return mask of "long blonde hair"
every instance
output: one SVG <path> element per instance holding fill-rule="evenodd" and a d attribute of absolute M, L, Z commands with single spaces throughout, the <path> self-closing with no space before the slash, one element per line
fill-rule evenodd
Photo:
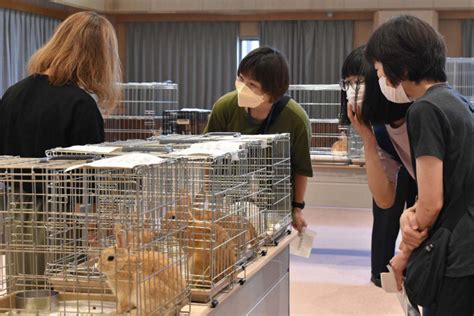
<path fill-rule="evenodd" d="M 69 82 L 74 82 L 87 91 L 97 95 L 100 107 L 107 112 L 111 112 L 120 97 L 120 89 L 117 83 L 121 81 L 121 71 L 116 34 L 112 24 L 104 17 L 94 12 L 81 12 L 71 15 L 61 23 L 50 40 L 31 57 L 28 66 L 29 74 L 37 74 L 46 73 L 52 85 L 63 85 Z"/>

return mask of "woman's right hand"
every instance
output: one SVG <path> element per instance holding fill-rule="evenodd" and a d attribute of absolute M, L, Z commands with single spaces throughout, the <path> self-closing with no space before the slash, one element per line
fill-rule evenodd
<path fill-rule="evenodd" d="M 359 120 L 360 114 L 360 108 L 355 106 L 350 102 L 349 102 L 347 106 L 347 115 L 352 125 L 360 136 L 361 136 L 364 142 L 370 139 L 375 139 L 374 134 L 372 128 L 367 126 Z M 356 108 L 358 112 L 357 114 L 352 110 Z"/>

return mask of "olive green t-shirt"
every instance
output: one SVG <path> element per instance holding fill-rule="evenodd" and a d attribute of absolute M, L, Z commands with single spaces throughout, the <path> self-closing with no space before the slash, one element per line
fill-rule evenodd
<path fill-rule="evenodd" d="M 305 111 L 298 103 L 291 99 L 283 109 L 275 120 L 268 128 L 267 134 L 290 133 L 291 167 L 293 175 L 300 175 L 310 177 L 313 175 L 310 155 L 311 132 L 309 119 Z M 250 117 L 245 108 L 239 107 L 237 93 L 236 91 L 232 91 L 221 97 L 214 105 L 207 125 L 204 132 L 239 132 L 243 134 L 257 134 L 261 124 Z"/>

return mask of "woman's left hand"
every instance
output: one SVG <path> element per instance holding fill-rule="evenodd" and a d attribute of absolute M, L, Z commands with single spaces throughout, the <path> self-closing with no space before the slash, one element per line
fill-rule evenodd
<path fill-rule="evenodd" d="M 419 226 L 417 222 L 415 213 L 416 211 L 416 204 L 403 212 L 400 218 L 400 227 L 402 234 L 402 239 L 405 244 L 409 249 L 409 250 L 413 250 L 420 246 L 422 242 L 428 238 L 428 228 L 421 231 L 419 230 Z"/>
<path fill-rule="evenodd" d="M 398 290 L 401 291 L 402 289 L 403 280 L 405 271 L 408 263 L 409 255 L 402 251 L 393 257 L 390 261 L 390 265 L 392 268 L 393 272 L 394 272 Z"/>

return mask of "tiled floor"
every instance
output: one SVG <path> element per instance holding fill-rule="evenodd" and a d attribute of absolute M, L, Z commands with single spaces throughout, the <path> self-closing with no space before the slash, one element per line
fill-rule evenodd
<path fill-rule="evenodd" d="M 395 295 L 386 293 L 370 283 L 370 245 L 372 218 L 371 210 L 363 209 L 307 208 L 304 213 L 310 229 L 317 233 L 313 245 L 312 255 L 309 259 L 292 256 L 290 265 L 290 292 L 291 315 L 299 315 L 334 316 L 338 315 L 385 316 L 402 316 L 403 314 Z"/>

